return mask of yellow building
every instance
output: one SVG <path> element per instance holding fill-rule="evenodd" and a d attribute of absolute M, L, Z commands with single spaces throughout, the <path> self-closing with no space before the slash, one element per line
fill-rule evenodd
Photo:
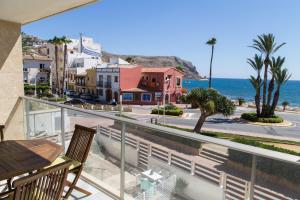
<path fill-rule="evenodd" d="M 92 69 L 87 69 L 86 72 L 76 75 L 75 91 L 79 94 L 89 94 L 93 96 L 97 96 L 96 91 L 96 69 L 94 68 L 90 68 Z"/>

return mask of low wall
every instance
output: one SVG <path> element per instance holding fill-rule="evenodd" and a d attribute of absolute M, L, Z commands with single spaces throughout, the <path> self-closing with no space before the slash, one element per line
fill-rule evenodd
<path fill-rule="evenodd" d="M 120 159 L 121 149 L 121 143 L 118 141 L 112 139 L 100 134 L 96 134 L 96 141 L 105 147 L 105 150 L 112 156 L 118 159 Z M 134 148 L 128 145 L 126 145 L 125 148 L 125 162 L 133 166 L 137 167 L 138 165 L 138 151 Z"/>
<path fill-rule="evenodd" d="M 173 173 L 176 174 L 177 179 L 180 178 L 186 181 L 188 184 L 183 193 L 183 197 L 188 197 L 194 199 L 202 199 L 199 197 L 204 197 L 205 199 L 214 200 L 218 200 L 223 199 L 223 190 L 219 185 L 215 184 L 212 183 L 203 179 L 192 175 L 183 170 L 173 166 L 171 166 L 151 156 L 148 159 L 148 166 L 149 168 L 154 167 L 158 168 L 158 166 L 168 170 Z"/>

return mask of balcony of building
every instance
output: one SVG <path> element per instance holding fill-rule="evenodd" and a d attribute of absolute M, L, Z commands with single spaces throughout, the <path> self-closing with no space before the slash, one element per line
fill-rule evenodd
<path fill-rule="evenodd" d="M 67 149 L 74 130 L 74 124 L 80 124 L 97 130 L 82 176 L 82 183 L 85 188 L 90 188 L 93 194 L 82 199 L 91 199 L 100 195 L 107 195 L 107 198 L 118 199 L 150 200 L 159 199 L 192 199 L 196 200 L 203 199 L 290 199 L 297 199 L 300 194 L 297 188 L 297 180 L 278 168 L 284 168 L 296 170 L 290 174 L 298 174 L 300 157 L 249 146 L 228 141 L 155 125 L 116 116 L 111 113 L 97 112 L 26 97 L 21 100 L 24 105 L 24 114 L 25 126 L 24 136 L 28 139 L 45 138 L 62 145 Z M 73 194 L 82 195 L 79 191 Z"/>

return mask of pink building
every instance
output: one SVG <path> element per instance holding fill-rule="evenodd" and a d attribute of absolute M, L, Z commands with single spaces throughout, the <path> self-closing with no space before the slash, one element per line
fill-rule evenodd
<path fill-rule="evenodd" d="M 129 104 L 152 105 L 157 104 L 157 100 L 158 101 L 162 102 L 164 95 L 167 102 L 171 102 L 175 103 L 182 94 L 182 84 L 183 72 L 179 71 L 174 67 L 164 67 L 150 68 L 138 66 L 134 68 L 122 68 L 120 72 L 120 88 L 123 99 L 123 104 Z"/>

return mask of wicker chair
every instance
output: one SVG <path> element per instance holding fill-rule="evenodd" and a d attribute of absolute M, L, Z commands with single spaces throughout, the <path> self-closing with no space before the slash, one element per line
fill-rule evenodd
<path fill-rule="evenodd" d="M 86 161 L 96 130 L 79 125 L 75 125 L 75 130 L 73 135 L 69 146 L 67 151 L 65 155 L 58 158 L 51 165 L 55 165 L 59 163 L 67 161 L 71 161 L 71 165 L 69 168 L 69 173 L 74 173 L 75 177 L 72 182 L 67 181 L 67 185 L 69 188 L 64 197 L 68 198 L 73 190 L 74 189 L 75 189 L 87 195 L 90 195 L 91 193 L 83 189 L 76 186 L 76 184 L 80 177 L 81 173 L 83 169 L 83 166 Z"/>
<path fill-rule="evenodd" d="M 13 182 L 13 188 L 15 189 L 0 194 L 0 199 L 11 200 L 58 200 L 62 198 L 62 195 L 68 173 L 68 169 L 72 161 L 68 161 L 58 165 L 50 167 L 46 169 L 37 172 L 28 176 L 18 179 Z"/>

